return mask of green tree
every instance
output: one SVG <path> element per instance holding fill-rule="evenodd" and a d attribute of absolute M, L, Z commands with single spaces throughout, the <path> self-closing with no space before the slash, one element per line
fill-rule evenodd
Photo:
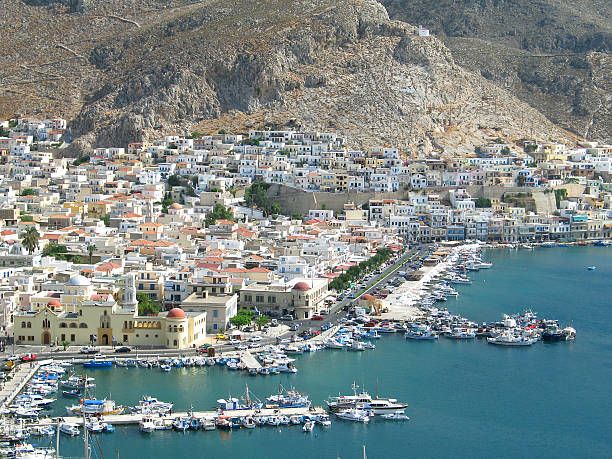
<path fill-rule="evenodd" d="M 181 186 L 182 184 L 183 183 L 181 178 L 177 175 L 172 175 L 167 179 L 167 183 L 170 189 L 171 189 L 175 186 Z"/>
<path fill-rule="evenodd" d="M 228 209 L 226 209 L 221 203 L 217 203 L 214 207 L 212 212 L 207 215 L 205 221 L 206 226 L 215 225 L 216 221 L 220 219 L 234 221 L 233 213 Z"/>
<path fill-rule="evenodd" d="M 137 293 L 138 311 L 138 315 L 154 315 L 158 314 L 161 309 L 161 304 L 159 301 L 153 300 L 147 295 L 143 293 Z"/>
<path fill-rule="evenodd" d="M 478 208 L 487 208 L 491 207 L 491 200 L 487 198 L 481 197 L 479 197 L 475 202 L 475 206 Z"/>
<path fill-rule="evenodd" d="M 38 248 L 40 235 L 37 230 L 33 227 L 28 227 L 22 234 L 22 243 L 23 247 L 27 250 L 30 255 Z"/>
<path fill-rule="evenodd" d="M 95 245 L 91 244 L 90 243 L 87 247 L 87 251 L 89 256 L 89 264 L 92 264 L 92 260 L 93 254 L 95 250 Z"/>
<path fill-rule="evenodd" d="M 261 328 L 263 327 L 269 323 L 269 317 L 266 315 L 258 315 L 255 319 L 255 323 L 258 327 L 259 330 L 263 329 Z"/>
<path fill-rule="evenodd" d="M 526 179 L 524 175 L 521 174 L 517 176 L 517 185 L 520 187 L 524 186 Z"/>
<path fill-rule="evenodd" d="M 29 215 L 21 215 L 20 218 L 21 221 L 24 222 L 32 222 L 34 221 L 33 216 Z"/>
<path fill-rule="evenodd" d="M 32 196 L 36 195 L 36 191 L 34 189 L 30 188 L 27 188 L 22 191 L 21 196 Z"/>
<path fill-rule="evenodd" d="M 110 227 L 110 215 L 108 214 L 101 218 L 103 219 L 100 219 L 104 222 L 105 226 Z"/>
<path fill-rule="evenodd" d="M 251 324 L 253 317 L 253 312 L 245 309 L 241 309 L 234 317 L 230 318 L 230 323 L 239 328 Z"/>

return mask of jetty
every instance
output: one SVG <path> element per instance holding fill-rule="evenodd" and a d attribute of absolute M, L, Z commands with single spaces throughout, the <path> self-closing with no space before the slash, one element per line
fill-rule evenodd
<path fill-rule="evenodd" d="M 298 408 L 268 408 L 218 411 L 205 411 L 173 412 L 172 414 L 158 415 L 153 415 L 158 419 L 162 419 L 165 424 L 171 424 L 172 420 L 178 417 L 184 418 L 211 419 L 215 420 L 221 418 L 241 418 L 257 416 L 265 417 L 282 415 L 289 416 L 321 416 L 326 414 L 325 408 L 319 407 L 300 407 Z M 137 425 L 143 419 L 143 414 L 139 413 L 127 414 L 106 415 L 99 417 L 105 422 L 115 425 Z M 61 416 L 62 423 L 71 423 L 83 426 L 83 416 Z M 51 419 L 40 419 L 39 422 L 31 425 L 54 425 L 58 423 L 57 418 Z"/>
<path fill-rule="evenodd" d="M 261 365 L 253 355 L 248 351 L 243 351 L 240 355 L 240 359 L 247 369 L 249 370 L 253 369 L 258 370 L 261 368 Z"/>
<path fill-rule="evenodd" d="M 50 364 L 53 360 L 44 360 L 42 361 L 37 361 L 29 363 L 19 363 L 12 374 L 12 378 L 4 384 L 0 393 L 0 404 L 9 405 L 22 390 L 25 386 L 41 367 L 42 366 Z"/>

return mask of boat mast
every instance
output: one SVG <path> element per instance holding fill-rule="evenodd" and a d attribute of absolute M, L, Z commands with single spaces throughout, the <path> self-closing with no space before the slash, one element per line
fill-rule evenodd
<path fill-rule="evenodd" d="M 86 393 L 87 387 L 87 383 L 88 379 L 85 373 L 85 378 L 83 394 L 82 415 L 83 420 L 84 436 L 84 459 L 89 459 L 88 438 L 88 430 L 86 425 L 85 410 Z"/>
<path fill-rule="evenodd" d="M 58 459 L 60 458 L 59 454 L 60 440 L 60 424 L 59 417 L 57 421 L 56 432 L 56 453 L 55 455 L 56 459 Z"/>

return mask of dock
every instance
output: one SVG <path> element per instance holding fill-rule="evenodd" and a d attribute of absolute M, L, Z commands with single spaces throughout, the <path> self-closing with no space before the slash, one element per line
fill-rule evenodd
<path fill-rule="evenodd" d="M 164 423 L 170 424 L 172 420 L 178 417 L 194 417 L 198 419 L 239 418 L 258 416 L 264 416 L 262 417 L 283 415 L 288 417 L 295 416 L 318 416 L 326 414 L 325 408 L 320 407 L 304 407 L 300 408 L 268 408 L 239 410 L 178 412 L 161 416 L 153 414 L 156 419 L 163 419 Z M 135 414 L 125 414 L 107 415 L 101 416 L 104 422 L 114 425 L 138 425 L 144 415 L 137 413 Z M 83 416 L 62 416 L 63 423 L 71 423 L 83 426 Z M 50 425 L 58 423 L 51 419 L 42 419 L 35 425 Z"/>
<path fill-rule="evenodd" d="M 36 373 L 40 367 L 48 364 L 52 362 L 52 360 L 45 360 L 41 361 L 36 361 L 29 363 L 19 363 L 13 373 L 10 381 L 5 382 L 0 393 L 0 402 L 5 405 L 9 405 L 23 389 L 25 386 Z"/>
<path fill-rule="evenodd" d="M 261 365 L 255 357 L 248 351 L 243 351 L 240 355 L 241 362 L 245 365 L 248 370 L 252 369 L 259 370 L 261 367 Z"/>

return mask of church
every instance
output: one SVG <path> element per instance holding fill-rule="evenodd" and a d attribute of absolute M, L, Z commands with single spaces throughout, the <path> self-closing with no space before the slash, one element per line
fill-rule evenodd
<path fill-rule="evenodd" d="M 119 344 L 131 346 L 182 349 L 192 348 L 203 344 L 206 337 L 206 311 L 185 312 L 178 307 L 152 316 L 139 316 L 136 296 L 135 275 L 129 272 L 125 277 L 123 301 L 120 305 L 112 294 L 96 292 L 90 279 L 81 275 L 72 276 L 63 286 L 59 298 L 53 297 L 45 304 L 38 302 L 30 305 L 29 310 L 17 312 L 14 317 L 15 340 L 17 344 L 58 345 L 115 345 Z"/>

